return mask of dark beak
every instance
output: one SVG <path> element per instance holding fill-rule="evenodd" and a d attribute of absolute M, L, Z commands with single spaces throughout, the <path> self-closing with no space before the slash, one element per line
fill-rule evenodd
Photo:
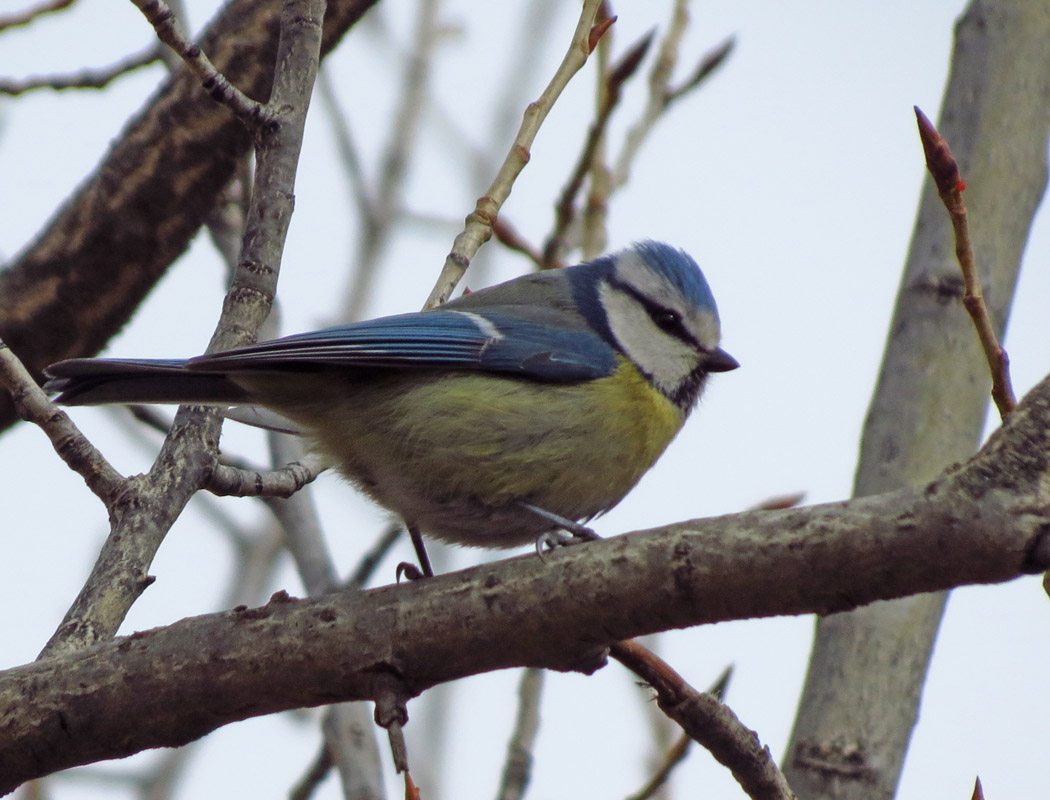
<path fill-rule="evenodd" d="M 704 363 L 704 368 L 709 372 L 725 372 L 733 370 L 740 366 L 739 362 L 725 351 L 719 348 L 707 354 Z"/>

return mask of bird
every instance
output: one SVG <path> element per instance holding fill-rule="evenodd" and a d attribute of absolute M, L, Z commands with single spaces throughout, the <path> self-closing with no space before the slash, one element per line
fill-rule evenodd
<path fill-rule="evenodd" d="M 507 548 L 538 541 L 557 532 L 587 538 L 585 523 L 615 507 L 666 450 L 696 405 L 709 375 L 736 369 L 740 364 L 720 346 L 721 328 L 715 300 L 700 267 L 687 253 L 668 244 L 649 240 L 577 265 L 533 273 L 463 295 L 433 309 L 390 316 L 285 337 L 186 359 L 76 358 L 50 365 L 45 390 L 58 393 L 55 403 L 72 406 L 118 403 L 169 403 L 262 408 L 279 415 L 304 436 L 309 447 L 376 503 L 399 516 L 411 535 L 424 575 L 432 574 L 423 536 L 465 546 Z"/>

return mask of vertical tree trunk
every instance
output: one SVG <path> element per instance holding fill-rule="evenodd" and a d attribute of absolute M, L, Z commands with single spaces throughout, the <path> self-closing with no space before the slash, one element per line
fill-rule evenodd
<path fill-rule="evenodd" d="M 967 181 L 966 200 L 977 263 L 991 316 L 1001 332 L 1006 321 L 1029 228 L 1046 183 L 1046 152 L 1050 113 L 1050 4 L 1046 0 L 974 0 L 956 26 L 954 56 L 938 129 L 946 136 Z M 879 379 L 865 427 L 855 485 L 856 497 L 927 482 L 948 464 L 968 458 L 978 444 L 988 407 L 990 381 L 976 335 L 961 304 L 962 284 L 949 219 L 930 181 L 926 182 Z M 891 798 L 895 792 L 946 596 L 940 593 L 876 604 L 856 612 L 821 618 L 798 716 L 784 765 L 789 782 L 800 798 Z"/>

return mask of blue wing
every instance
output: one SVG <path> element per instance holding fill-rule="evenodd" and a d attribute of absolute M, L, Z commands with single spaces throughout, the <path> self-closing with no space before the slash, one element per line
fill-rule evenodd
<path fill-rule="evenodd" d="M 386 368 L 459 369 L 512 374 L 543 381 L 573 381 L 594 379 L 611 375 L 616 369 L 616 353 L 602 338 L 588 328 L 553 325 L 549 314 L 541 312 L 541 322 L 524 318 L 527 309 L 509 308 L 504 311 L 486 310 L 483 314 L 470 311 L 438 310 L 393 316 L 281 338 L 228 352 L 194 358 L 187 363 L 188 369 L 205 371 L 349 368 Z"/>

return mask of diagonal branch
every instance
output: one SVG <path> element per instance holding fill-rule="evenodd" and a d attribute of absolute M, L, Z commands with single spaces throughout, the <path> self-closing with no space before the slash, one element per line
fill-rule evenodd
<path fill-rule="evenodd" d="M 974 258 L 965 205 L 962 195 L 965 183 L 947 142 L 921 110 L 916 106 L 915 111 L 927 166 L 952 222 L 956 245 L 956 256 L 963 276 L 964 290 L 962 302 L 976 329 L 992 378 L 992 397 L 1003 420 L 1017 406 L 1009 373 L 1009 357 L 999 342 L 983 294 Z"/>
<path fill-rule="evenodd" d="M 752 800 L 797 800 L 767 748 L 760 744 L 757 734 L 745 727 L 731 710 L 710 693 L 701 693 L 691 686 L 673 669 L 645 647 L 633 641 L 613 643 L 610 649 L 611 656 L 644 679 L 656 691 L 658 706 L 694 740 L 704 745 L 720 763 L 728 767 Z"/>
<path fill-rule="evenodd" d="M 126 323 L 143 298 L 186 247 L 205 220 L 251 145 L 249 132 L 229 110 L 206 95 L 195 76 L 184 70 L 171 77 L 130 123 L 104 157 L 96 170 L 57 212 L 33 242 L 0 273 L 0 335 L 37 379 L 46 365 L 65 358 L 94 355 Z M 233 0 L 224 7 L 198 42 L 219 70 L 253 100 L 268 99 L 277 50 L 281 4 L 262 0 Z M 342 36 L 374 4 L 375 0 L 330 0 L 325 18 L 321 53 L 331 52 Z M 0 430 L 10 425 L 16 418 L 8 396 L 0 394 Z"/>
<path fill-rule="evenodd" d="M 84 69 L 80 71 L 66 74 L 31 77 L 20 80 L 11 78 L 0 78 L 0 94 L 14 96 L 42 88 L 48 88 L 54 90 L 96 88 L 104 88 L 116 79 L 155 62 L 160 59 L 157 46 L 152 45 L 144 50 L 126 57 L 107 67 Z"/>
<path fill-rule="evenodd" d="M 445 302 L 449 297 L 480 247 L 491 237 L 493 224 L 503 204 L 509 196 L 515 181 L 530 159 L 532 145 L 539 130 L 555 102 L 576 72 L 583 66 L 601 35 L 612 24 L 608 19 L 604 25 L 592 25 L 601 0 L 585 0 L 577 26 L 568 49 L 554 75 L 538 99 L 528 105 L 516 137 L 502 165 L 487 191 L 477 202 L 475 208 L 467 217 L 465 228 L 456 238 L 425 306 L 429 308 Z"/>
<path fill-rule="evenodd" d="M 29 24 L 42 16 L 65 9 L 72 5 L 76 0 L 43 0 L 37 4 L 18 12 L 0 15 L 0 31 Z"/>
<path fill-rule="evenodd" d="M 283 5 L 278 53 L 281 68 L 276 74 L 267 112 L 270 121 L 256 133 L 256 173 L 246 222 L 243 249 L 208 350 L 226 349 L 251 342 L 270 313 L 290 218 L 295 177 L 312 86 L 319 58 L 324 0 L 290 0 Z M 43 657 L 79 648 L 113 636 L 130 608 L 151 581 L 147 571 L 165 536 L 191 496 L 208 482 L 215 468 L 221 420 L 215 411 L 188 405 L 178 410 L 171 430 L 149 474 L 129 479 L 113 502 L 107 504 L 112 528 L 88 579 L 44 650 Z"/>
<path fill-rule="evenodd" d="M 183 32 L 172 9 L 162 0 L 132 0 L 154 28 L 159 39 L 180 57 L 192 73 L 196 75 L 203 87 L 213 99 L 225 105 L 253 130 L 269 121 L 265 104 L 255 101 L 243 93 L 218 70 L 201 47 L 192 43 Z"/>

